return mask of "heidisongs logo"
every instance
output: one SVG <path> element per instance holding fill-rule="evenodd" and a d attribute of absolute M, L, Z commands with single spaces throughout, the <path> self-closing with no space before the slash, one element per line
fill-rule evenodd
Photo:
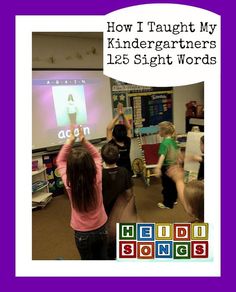
<path fill-rule="evenodd" d="M 172 224 L 168 223 L 117 223 L 117 240 L 118 248 L 117 259 L 175 259 L 208 258 L 208 223 L 176 223 Z"/>

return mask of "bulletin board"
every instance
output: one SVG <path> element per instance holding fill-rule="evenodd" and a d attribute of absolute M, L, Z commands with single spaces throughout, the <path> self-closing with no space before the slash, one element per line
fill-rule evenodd
<path fill-rule="evenodd" d="M 136 94 L 129 94 L 130 102 L 133 109 L 133 124 L 135 128 L 147 127 L 157 125 L 163 121 L 168 121 L 173 122 L 173 107 L 172 90 L 168 91 L 163 91 L 151 92 Z"/>
<path fill-rule="evenodd" d="M 118 103 L 122 103 L 124 108 L 129 106 L 128 94 L 133 93 L 149 92 L 153 90 L 153 87 L 149 87 L 136 85 L 123 82 L 118 80 L 112 79 L 111 80 L 111 85 L 112 97 L 113 109 L 117 108 Z"/>
<path fill-rule="evenodd" d="M 117 80 L 111 79 L 112 99 L 113 109 L 116 109 L 119 102 L 123 104 L 124 108 L 132 107 L 132 121 L 133 131 L 135 134 L 135 128 L 147 127 L 156 125 L 163 121 L 173 121 L 173 87 L 151 87 L 135 85 L 122 82 Z"/>
<path fill-rule="evenodd" d="M 113 109 L 116 109 L 118 105 L 118 103 L 122 103 L 124 108 L 127 107 L 127 96 L 126 92 L 114 92 L 112 95 Z"/>

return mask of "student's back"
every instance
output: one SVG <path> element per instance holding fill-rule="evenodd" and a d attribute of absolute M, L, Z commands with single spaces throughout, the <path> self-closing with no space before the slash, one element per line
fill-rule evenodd
<path fill-rule="evenodd" d="M 58 170 L 65 186 L 70 200 L 71 210 L 71 226 L 74 230 L 75 243 L 80 254 L 81 260 L 103 260 L 107 259 L 108 235 L 106 227 L 107 217 L 103 204 L 102 191 L 102 162 L 100 153 L 94 146 L 85 139 L 83 128 L 79 126 L 79 138 L 83 147 L 73 147 L 75 140 L 73 123 L 70 132 L 71 132 L 70 136 L 66 143 L 59 152 L 57 159 Z"/>
<path fill-rule="evenodd" d="M 119 158 L 116 163 L 117 165 L 126 168 L 131 174 L 132 172 L 130 156 L 131 141 L 130 137 L 125 137 L 124 141 L 122 146 L 113 139 L 109 141 L 109 143 L 118 147 L 119 153 Z"/>
<path fill-rule="evenodd" d="M 115 203 L 118 196 L 125 191 L 133 187 L 131 175 L 128 170 L 123 167 L 115 166 L 117 167 L 111 168 L 104 168 L 102 174 L 102 183 L 103 201 L 104 205 L 107 215 L 109 215 Z"/>
<path fill-rule="evenodd" d="M 58 155 L 57 160 L 58 170 L 60 174 L 68 195 L 71 205 L 71 227 L 75 230 L 84 232 L 93 230 L 98 228 L 102 226 L 106 223 L 107 217 L 104 209 L 102 197 L 102 184 L 101 186 L 102 178 L 102 164 L 100 155 L 96 148 L 92 144 L 85 140 L 84 139 L 83 145 L 85 149 L 85 152 L 88 152 L 94 160 L 94 164 L 96 168 L 96 176 L 94 182 L 94 195 L 96 199 L 96 203 L 94 207 L 89 210 L 85 211 L 78 210 L 78 208 L 73 205 L 72 189 L 68 184 L 67 168 L 68 166 L 68 157 L 72 151 L 76 152 L 77 149 L 72 149 L 73 144 L 65 144 L 61 149 Z M 78 191 L 78 196 L 82 193 Z M 79 177 L 75 179 L 79 180 Z"/>
<path fill-rule="evenodd" d="M 108 124 L 107 129 L 107 141 L 111 144 L 117 147 L 119 151 L 119 156 L 116 162 L 117 166 L 125 167 L 132 175 L 132 170 L 130 157 L 131 139 L 132 134 L 131 133 L 131 125 L 129 121 L 125 115 L 124 116 L 123 105 L 119 103 L 117 109 L 118 113 L 110 123 Z M 123 124 L 117 123 L 121 118 L 123 120 Z"/>

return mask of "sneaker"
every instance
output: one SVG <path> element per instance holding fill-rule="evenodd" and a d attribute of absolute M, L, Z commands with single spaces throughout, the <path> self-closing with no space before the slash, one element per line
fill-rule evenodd
<path fill-rule="evenodd" d="M 156 205 L 160 208 L 163 209 L 170 209 L 170 208 L 164 205 L 164 204 L 160 202 Z"/>
<path fill-rule="evenodd" d="M 174 201 L 174 205 L 177 205 L 178 204 L 177 200 L 175 203 Z"/>

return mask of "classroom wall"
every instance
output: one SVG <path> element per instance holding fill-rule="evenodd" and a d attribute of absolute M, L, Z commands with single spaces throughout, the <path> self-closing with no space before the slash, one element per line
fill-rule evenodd
<path fill-rule="evenodd" d="M 173 122 L 175 125 L 177 134 L 181 134 L 185 133 L 185 113 L 186 109 L 185 104 L 189 102 L 190 101 L 196 101 L 200 104 L 204 104 L 204 83 L 202 82 L 200 83 L 193 84 L 191 85 L 174 87 L 173 90 Z M 141 151 L 138 144 L 137 138 L 133 138 L 131 147 L 131 151 L 130 156 L 132 161 L 136 158 L 141 156 Z"/>
<path fill-rule="evenodd" d="M 32 38 L 33 43 L 32 54 L 32 64 L 33 68 L 50 68 L 54 69 L 59 68 L 85 68 L 98 69 L 103 67 L 103 42 L 102 38 L 96 36 L 96 34 L 90 36 L 90 38 L 78 37 L 72 36 L 69 33 L 68 36 L 60 35 L 52 36 L 54 35 L 39 34 L 33 35 Z M 204 83 L 198 83 L 193 85 L 174 87 L 173 100 L 173 115 L 174 123 L 176 127 L 177 133 L 185 133 L 185 105 L 188 101 L 195 100 L 202 104 L 204 100 Z M 137 139 L 133 139 L 131 150 L 131 158 L 132 160 L 140 156 L 140 151 L 138 146 Z M 94 52 L 95 47 L 95 54 Z"/>
<path fill-rule="evenodd" d="M 79 33 L 76 37 L 69 33 L 68 36 L 60 35 L 33 34 L 32 41 L 33 41 L 32 60 L 33 68 L 50 68 L 54 69 L 59 68 L 92 68 L 98 69 L 103 67 L 103 39 L 96 37 L 96 33 L 88 38 L 81 38 Z M 204 82 L 194 84 L 185 86 L 174 87 L 173 100 L 173 118 L 177 133 L 185 133 L 185 105 L 188 101 L 195 100 L 200 103 L 204 103 Z M 92 52 L 95 47 L 95 54 Z"/>
<path fill-rule="evenodd" d="M 51 69 L 59 68 L 93 68 L 99 69 L 103 67 L 103 42 L 101 38 L 97 38 L 95 34 L 94 37 L 96 38 L 83 38 L 72 36 L 50 35 L 38 34 L 34 35 L 33 33 L 32 40 L 33 44 L 32 49 L 32 68 L 53 68 Z"/>
<path fill-rule="evenodd" d="M 173 121 L 175 125 L 176 129 L 176 132 L 180 134 L 185 133 L 185 113 L 186 109 L 185 104 L 189 102 L 190 101 L 196 101 L 200 104 L 204 104 L 204 82 L 193 84 L 191 85 L 174 87 L 173 100 Z"/>

